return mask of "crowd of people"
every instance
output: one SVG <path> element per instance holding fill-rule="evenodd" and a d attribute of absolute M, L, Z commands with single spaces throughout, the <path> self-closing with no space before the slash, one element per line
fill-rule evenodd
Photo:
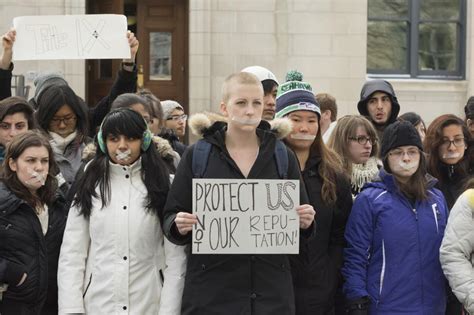
<path fill-rule="evenodd" d="M 474 96 L 467 101 L 464 118 L 448 113 L 435 118 L 428 126 L 416 112 L 406 112 L 389 81 L 371 79 L 362 86 L 357 108 L 359 115 L 338 116 L 336 98 L 328 93 L 317 94 L 299 71 L 289 71 L 281 83 L 269 69 L 252 65 L 228 76 L 222 86 L 220 113 L 197 113 L 188 118 L 184 106 L 173 100 L 162 101 L 147 89 L 136 90 L 137 70 L 134 61 L 140 44 L 133 33 L 126 33 L 132 58 L 124 60 L 108 95 L 96 104 L 85 104 L 60 73 L 46 73 L 35 78 L 35 95 L 29 100 L 11 95 L 12 55 L 16 34 L 13 29 L 3 35 L 0 62 L 0 278 L 0 314 L 204 314 L 323 314 L 327 315 L 410 314 L 451 315 L 474 314 L 474 175 Z M 193 183 L 193 179 L 261 180 L 282 179 L 299 180 L 299 203 L 294 207 L 300 230 L 298 254 L 196 254 L 191 252 L 192 232 L 199 219 L 193 211 Z M 195 168 L 198 146 L 183 143 L 188 126 L 209 149 L 198 173 Z M 285 162 L 282 170 L 281 153 Z"/>

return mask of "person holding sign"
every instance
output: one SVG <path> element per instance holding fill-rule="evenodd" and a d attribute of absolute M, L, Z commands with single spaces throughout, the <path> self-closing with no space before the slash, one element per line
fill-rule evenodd
<path fill-rule="evenodd" d="M 0 100 L 4 99 L 11 96 L 11 83 L 12 77 L 13 63 L 11 62 L 13 53 L 13 46 L 16 36 L 16 30 L 12 29 L 2 35 L 2 40 L 3 52 L 0 58 Z"/>
<path fill-rule="evenodd" d="M 118 95 L 125 93 L 133 93 L 136 91 L 137 69 L 135 62 L 136 55 L 139 47 L 139 42 L 134 33 L 128 30 L 125 35 L 127 39 L 130 51 L 130 58 L 123 59 L 120 70 L 117 72 L 116 79 L 107 96 L 103 97 L 98 103 L 93 106 L 87 106 L 89 123 L 88 135 L 94 136 L 98 127 L 107 113 L 110 111 L 112 103 Z M 15 29 L 13 28 L 2 35 L 3 52 L 0 56 L 0 100 L 11 96 L 11 85 L 12 73 L 14 66 L 12 62 L 13 50 L 17 34 Z M 34 96 L 28 100 L 28 101 L 33 108 L 37 109 L 39 105 L 38 101 L 43 91 L 50 86 L 67 86 L 68 84 L 62 74 L 53 72 L 39 74 L 34 80 L 35 90 Z"/>
<path fill-rule="evenodd" d="M 344 176 L 340 160 L 336 153 L 326 147 L 322 139 L 320 124 L 321 115 L 320 106 L 315 97 L 310 84 L 302 81 L 302 74 L 296 71 L 291 71 L 287 73 L 286 82 L 279 86 L 276 103 L 277 109 L 276 118 L 287 117 L 292 121 L 292 131 L 283 141 L 295 152 L 302 171 L 302 175 L 311 205 L 316 209 L 318 214 L 316 220 L 318 231 L 317 237 L 312 238 L 301 244 L 299 255 L 291 255 L 290 259 L 292 270 L 296 304 L 296 314 L 334 314 L 335 308 L 335 300 L 337 288 L 341 283 L 340 269 L 342 265 L 342 254 L 345 243 L 344 236 L 345 227 L 352 205 L 349 180 Z"/>
<path fill-rule="evenodd" d="M 409 121 L 398 121 L 385 128 L 381 145 L 381 153 L 383 164 L 377 179 L 367 184 L 355 200 L 346 229 L 347 246 L 344 253 L 345 262 L 342 271 L 345 278 L 344 292 L 348 301 L 348 314 L 419 314 L 444 315 L 446 306 L 446 282 L 439 259 L 439 252 L 447 221 L 448 210 L 443 193 L 434 187 L 436 180 L 427 174 L 425 157 L 422 150 L 423 146 L 418 131 Z"/>
<path fill-rule="evenodd" d="M 195 149 L 196 144 L 189 147 L 184 153 L 168 196 L 165 211 L 164 231 L 169 239 L 176 244 L 185 245 L 191 243 L 193 226 L 198 224 L 197 215 L 191 213 L 193 206 L 193 178 L 226 179 L 232 180 L 241 179 L 253 180 L 266 179 L 282 179 L 275 156 L 275 147 L 279 146 L 277 137 L 270 129 L 270 124 L 262 120 L 263 104 L 263 88 L 258 78 L 251 73 L 241 72 L 228 76 L 223 84 L 222 93 L 221 111 L 225 117 L 224 121 L 211 121 L 209 117 L 197 119 L 191 118 L 190 123 L 191 128 L 203 135 L 205 142 L 210 144 L 210 150 L 206 160 L 204 171 L 200 175 L 193 166 L 193 157 L 198 154 Z M 185 285 L 183 296 L 182 314 L 294 314 L 294 295 L 288 255 L 284 254 L 216 254 L 203 254 L 189 253 Z M 307 198 L 304 187 L 300 181 L 300 207 L 297 202 L 289 211 L 297 211 L 302 237 L 310 237 L 313 233 L 315 212 L 312 206 L 307 204 Z M 293 153 L 282 146 L 288 163 L 285 169 L 286 178 L 290 180 L 300 180 L 298 163 Z M 275 131 L 283 132 L 283 136 L 289 131 L 288 124 L 281 124 Z M 234 196 L 243 202 L 248 202 L 250 195 Z M 242 190 L 253 191 L 247 184 Z"/>
<path fill-rule="evenodd" d="M 186 257 L 183 248 L 172 244 L 165 239 L 161 227 L 162 210 L 169 187 L 169 176 L 165 165 L 152 142 L 151 133 L 148 129 L 145 121 L 139 113 L 127 108 L 121 108 L 111 112 L 106 116 L 97 136 L 98 148 L 96 156 L 87 166 L 78 183 L 78 191 L 68 217 L 59 261 L 58 276 L 59 298 L 59 314 L 81 313 L 92 314 L 149 314 L 176 315 L 180 314 L 181 297 L 184 280 Z"/>

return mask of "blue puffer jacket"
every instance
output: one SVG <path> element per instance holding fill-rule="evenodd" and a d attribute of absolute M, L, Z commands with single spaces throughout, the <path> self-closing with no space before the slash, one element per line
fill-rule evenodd
<path fill-rule="evenodd" d="M 424 201 L 416 201 L 414 209 L 408 199 L 398 191 L 393 176 L 381 169 L 379 179 L 366 185 L 356 199 L 350 215 L 345 234 L 347 242 L 345 253 L 345 262 L 342 272 L 345 278 L 344 292 L 348 300 L 354 300 L 366 296 L 370 298 L 369 314 L 399 315 L 403 314 L 418 315 L 424 314 L 429 315 L 444 314 L 446 301 L 445 280 L 439 260 L 439 250 L 447 221 L 448 212 L 445 200 L 441 192 L 433 187 L 436 181 L 432 176 L 429 182 L 429 192 L 428 199 Z"/>

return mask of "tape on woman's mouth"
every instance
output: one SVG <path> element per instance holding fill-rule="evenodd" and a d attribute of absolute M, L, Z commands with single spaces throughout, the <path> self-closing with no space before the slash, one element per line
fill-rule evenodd
<path fill-rule="evenodd" d="M 131 155 L 131 150 L 129 149 L 125 151 L 116 150 L 116 159 L 120 161 L 124 161 L 129 159 Z"/>
<path fill-rule="evenodd" d="M 316 137 L 315 135 L 306 134 L 302 133 L 297 133 L 295 134 L 290 134 L 290 137 L 293 139 L 297 140 L 301 140 L 314 141 Z"/>

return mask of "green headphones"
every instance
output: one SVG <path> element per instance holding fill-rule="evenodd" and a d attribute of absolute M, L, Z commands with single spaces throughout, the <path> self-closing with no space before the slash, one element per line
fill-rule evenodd
<path fill-rule="evenodd" d="M 151 132 L 148 128 L 143 132 L 142 141 L 143 139 L 143 141 L 141 145 L 141 150 L 145 152 L 146 151 L 147 151 L 150 146 L 151 145 L 153 136 Z M 101 124 L 100 128 L 97 135 L 97 139 L 100 150 L 105 154 L 107 154 L 107 149 L 106 144 L 103 138 L 102 126 L 107 117 L 105 117 Z M 145 120 L 145 124 L 147 125 L 146 122 Z"/>

